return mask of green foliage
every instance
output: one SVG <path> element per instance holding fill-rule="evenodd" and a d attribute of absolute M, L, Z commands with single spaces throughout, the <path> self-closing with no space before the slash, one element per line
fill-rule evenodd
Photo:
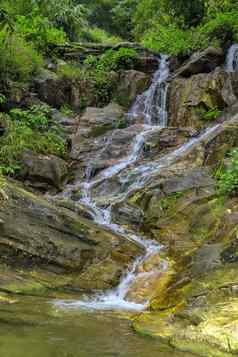
<path fill-rule="evenodd" d="M 97 43 L 110 44 L 112 45 L 121 42 L 121 38 L 118 36 L 114 36 L 110 34 L 104 30 L 97 27 L 88 27 L 90 28 L 86 28 L 84 32 L 82 32 L 81 36 L 83 41 L 84 40 L 90 42 Z"/>
<path fill-rule="evenodd" d="M 6 83 L 10 80 L 23 82 L 27 82 L 38 70 L 43 64 L 43 60 L 41 56 L 37 53 L 31 44 L 26 42 L 22 37 L 16 34 L 9 34 L 7 31 L 3 30 L 0 33 L 0 80 L 5 83 Z"/>
<path fill-rule="evenodd" d="M 238 39 L 238 5 L 237 1 L 231 0 L 221 0 L 217 1 L 213 0 L 189 1 L 178 0 L 174 1 L 170 0 L 142 0 L 138 5 L 134 17 L 134 32 L 137 39 L 141 41 L 145 46 L 158 51 L 176 55 L 179 54 L 190 54 L 192 51 L 202 49 L 210 45 L 217 46 L 222 46 L 228 41 L 234 41 Z"/>
<path fill-rule="evenodd" d="M 33 105 L 30 109 L 26 110 L 15 108 L 10 111 L 10 118 L 14 121 L 27 126 L 33 129 L 47 130 L 49 128 L 50 120 L 50 116 L 51 108 L 46 104 L 42 104 L 38 105 Z"/>
<path fill-rule="evenodd" d="M 113 76 L 111 75 L 111 71 L 116 71 L 121 69 L 125 69 L 132 68 L 138 59 L 138 53 L 133 49 L 121 48 L 118 50 L 107 50 L 103 55 L 99 56 L 88 56 L 84 63 L 85 68 L 84 77 L 88 79 L 88 81 L 92 82 L 95 90 L 96 97 L 96 101 L 102 105 L 107 103 L 110 99 L 113 88 Z"/>
<path fill-rule="evenodd" d="M 61 105 L 60 112 L 67 117 L 73 116 L 74 115 L 74 111 L 73 110 L 69 105 L 65 104 L 62 106 Z"/>
<path fill-rule="evenodd" d="M 133 26 L 133 17 L 136 10 L 136 8 L 139 2 L 138 0 L 120 0 L 122 1 L 118 1 L 116 5 L 111 9 L 112 16 L 113 32 L 115 32 L 124 38 L 128 38 L 130 39 L 132 38 Z"/>
<path fill-rule="evenodd" d="M 203 119 L 207 121 L 211 121 L 217 119 L 221 114 L 221 110 L 218 109 L 220 108 L 215 107 L 213 108 L 212 108 L 207 111 L 203 115 Z"/>
<path fill-rule="evenodd" d="M 138 59 L 138 55 L 136 51 L 136 50 L 128 48 L 121 48 L 118 50 L 114 50 L 112 49 L 108 50 L 102 55 L 98 57 L 92 56 L 88 56 L 88 57 L 84 62 L 85 65 L 89 67 L 93 68 L 97 71 L 108 71 L 132 68 L 137 61 Z"/>
<path fill-rule="evenodd" d="M 160 25 L 154 26 L 152 30 L 146 32 L 142 39 L 142 42 L 144 46 L 154 50 L 161 53 L 168 53 L 172 55 L 183 54 L 187 54 L 192 50 L 193 44 L 194 33 L 191 31 L 181 29 L 175 24 L 164 25 L 166 26 Z"/>
<path fill-rule="evenodd" d="M 28 110 L 14 109 L 10 111 L 10 115 L 5 118 L 7 125 L 6 133 L 0 138 L 0 174 L 7 175 L 12 175 L 21 168 L 21 156 L 25 150 L 29 149 L 30 150 L 37 153 L 48 154 L 53 154 L 65 157 L 66 151 L 65 141 L 60 132 L 60 128 L 52 123 L 49 116 L 49 107 L 45 105 L 35 105 Z"/>
<path fill-rule="evenodd" d="M 177 203 L 178 199 L 182 197 L 183 195 L 183 193 L 181 192 L 175 192 L 168 195 L 164 198 L 162 198 L 159 202 L 160 209 L 163 211 L 166 211 L 172 207 Z"/>
<path fill-rule="evenodd" d="M 233 11 L 227 12 L 219 12 L 213 17 L 199 27 L 198 31 L 200 36 L 200 44 L 206 47 L 210 43 L 216 41 L 222 46 L 227 39 L 234 40 L 238 40 L 238 9 Z"/>
<path fill-rule="evenodd" d="M 66 34 L 62 29 L 58 29 L 51 24 L 48 18 L 41 16 L 37 14 L 33 14 L 30 16 L 23 16 L 18 15 L 16 18 L 16 31 L 25 37 L 26 40 L 33 42 L 36 47 L 42 51 L 46 51 L 49 44 L 61 44 L 65 43 L 66 39 Z"/>
<path fill-rule="evenodd" d="M 230 161 L 228 165 L 224 167 L 221 167 L 216 173 L 217 183 L 218 193 L 221 195 L 230 195 L 237 194 L 238 190 L 238 149 L 234 149 L 230 154 Z"/>
<path fill-rule="evenodd" d="M 39 5 L 41 11 L 48 17 L 49 21 L 57 27 L 63 28 L 63 29 L 67 34 L 70 40 L 74 41 L 78 40 L 83 29 L 87 27 L 88 23 L 87 21 L 88 11 L 86 7 L 76 1 L 72 0 L 38 0 L 37 2 Z"/>
<path fill-rule="evenodd" d="M 83 79 L 84 77 L 84 73 L 83 68 L 79 65 L 75 63 L 66 63 L 61 65 L 60 65 L 57 70 L 58 75 L 61 77 L 78 80 L 79 79 Z"/>
<path fill-rule="evenodd" d="M 5 103 L 7 99 L 6 96 L 0 93 L 0 104 L 4 104 Z"/>

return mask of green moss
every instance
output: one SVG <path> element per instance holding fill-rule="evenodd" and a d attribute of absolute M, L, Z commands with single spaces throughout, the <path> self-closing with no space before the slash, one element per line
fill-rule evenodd
<path fill-rule="evenodd" d="M 177 202 L 179 198 L 183 197 L 183 194 L 185 193 L 179 192 L 175 192 L 173 193 L 172 193 L 167 196 L 166 197 L 159 200 L 159 206 L 162 211 L 167 211 L 173 207 Z"/>

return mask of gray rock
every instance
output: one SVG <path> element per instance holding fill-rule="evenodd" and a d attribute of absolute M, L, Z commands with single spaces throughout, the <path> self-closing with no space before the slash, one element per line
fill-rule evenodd
<path fill-rule="evenodd" d="M 189 60 L 176 71 L 173 77 L 181 76 L 184 77 L 188 77 L 195 74 L 202 73 L 208 73 L 212 71 L 218 66 L 222 65 L 224 62 L 224 54 L 222 49 L 210 47 L 205 50 L 201 52 L 197 52 L 192 55 Z"/>
<path fill-rule="evenodd" d="M 66 162 L 62 159 L 53 155 L 47 155 L 35 154 L 30 151 L 26 151 L 22 156 L 21 160 L 22 164 L 22 168 L 21 175 L 24 179 L 29 181 L 30 185 L 37 188 L 42 189 L 46 189 L 52 186 L 58 189 L 61 189 L 64 182 L 66 181 L 68 173 L 68 166 Z"/>

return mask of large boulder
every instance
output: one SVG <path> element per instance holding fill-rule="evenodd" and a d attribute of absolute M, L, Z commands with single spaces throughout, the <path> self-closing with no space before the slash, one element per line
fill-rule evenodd
<path fill-rule="evenodd" d="M 88 138 L 92 137 L 94 138 L 98 136 L 102 135 L 108 131 L 120 127 L 120 125 L 125 125 L 124 111 L 118 104 L 112 103 L 103 108 L 88 107 L 85 112 L 78 120 L 78 129 L 75 137 L 79 136 Z"/>
<path fill-rule="evenodd" d="M 118 82 L 114 92 L 114 97 L 117 102 L 118 103 L 123 106 L 123 107 L 128 108 L 132 105 L 138 95 L 143 93 L 148 87 L 150 83 L 150 76 L 142 72 L 141 72 L 134 70 L 128 70 L 126 71 L 121 71 Z"/>
<path fill-rule="evenodd" d="M 188 78 L 178 77 L 173 80 L 170 85 L 169 96 L 169 122 L 171 126 L 183 127 L 188 126 L 196 128 L 200 128 L 210 121 L 206 120 L 206 113 L 215 110 L 222 111 L 227 107 L 233 105 L 237 100 L 236 94 L 233 90 L 235 80 L 221 68 L 217 68 L 216 70 L 207 74 L 202 73 L 194 75 Z"/>
<path fill-rule="evenodd" d="M 90 178 L 94 176 L 104 169 L 127 157 L 131 152 L 134 141 L 133 140 L 136 136 L 138 134 L 143 131 L 143 126 L 139 125 L 133 125 L 123 129 L 117 129 L 111 130 L 106 133 L 95 138 L 85 138 L 78 132 L 72 139 L 72 143 L 71 158 L 74 160 L 77 167 L 77 173 L 83 176 L 89 168 L 90 174 Z"/>
<path fill-rule="evenodd" d="M 175 73 L 174 76 L 177 77 L 177 76 L 188 77 L 195 74 L 202 73 L 208 73 L 212 71 L 218 66 L 222 65 L 224 62 L 224 54 L 222 49 L 210 47 L 205 50 L 201 52 L 197 52 L 192 55 L 187 62 L 180 67 Z"/>
<path fill-rule="evenodd" d="M 20 174 L 24 179 L 28 181 L 31 186 L 41 189 L 47 189 L 51 187 L 54 187 L 58 189 L 61 189 L 67 178 L 68 172 L 68 165 L 65 160 L 54 155 L 46 155 L 36 154 L 31 151 L 25 151 L 21 158 L 22 168 Z"/>
<path fill-rule="evenodd" d="M 0 290 L 10 291 L 15 289 L 13 276 L 22 274 L 30 280 L 35 287 L 35 293 L 37 293 L 37 286 L 54 289 L 55 286 L 59 286 L 63 289 L 85 289 L 89 290 L 109 288 L 117 284 L 123 271 L 134 258 L 143 251 L 134 243 L 124 238 L 98 226 L 67 209 L 51 204 L 44 199 L 26 191 L 14 183 L 4 183 L 4 195 L 0 200 L 0 219 L 1 223 L 0 238 Z M 4 265 L 10 273 L 9 279 L 1 274 Z M 17 292 L 21 292 L 20 278 Z"/>
<path fill-rule="evenodd" d="M 98 90 L 95 86 L 95 82 L 91 80 L 84 78 L 78 78 L 74 76 L 70 77 L 71 76 L 60 75 L 54 72 L 47 70 L 43 70 L 34 80 L 34 89 L 40 99 L 55 108 L 59 108 L 66 104 L 70 105 L 73 109 L 78 111 L 87 106 L 102 105 L 101 100 L 98 94 Z M 109 77 L 112 89 L 117 82 L 118 77 L 116 73 L 112 72 Z"/>

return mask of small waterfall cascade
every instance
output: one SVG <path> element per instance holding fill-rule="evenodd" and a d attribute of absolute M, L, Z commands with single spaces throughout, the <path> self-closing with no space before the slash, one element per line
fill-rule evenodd
<path fill-rule="evenodd" d="M 166 127 L 167 123 L 167 98 L 169 70 L 169 57 L 162 54 L 159 63 L 159 68 L 154 75 L 150 88 L 136 99 L 135 103 L 128 114 L 131 118 L 143 115 L 144 121 L 143 131 L 136 136 L 132 144 L 132 148 L 127 158 L 104 170 L 94 179 L 90 181 L 90 175 L 87 175 L 89 179 L 86 182 L 80 183 L 81 190 L 84 195 L 80 202 L 89 208 L 93 215 L 94 221 L 104 227 L 108 228 L 112 231 L 140 244 L 144 249 L 146 253 L 142 256 L 137 258 L 133 264 L 122 278 L 119 286 L 114 289 L 87 299 L 79 300 L 71 302 L 61 301 L 56 302 L 56 305 L 88 308 L 93 309 L 116 309 L 143 310 L 149 302 L 145 301 L 141 304 L 127 300 L 127 294 L 134 281 L 141 275 L 150 274 L 148 273 L 140 273 L 138 267 L 147 259 L 160 251 L 161 247 L 157 242 L 146 239 L 130 231 L 119 225 L 112 222 L 110 205 L 106 208 L 98 207 L 92 196 L 92 188 L 99 183 L 116 175 L 138 160 L 143 150 L 145 136 L 156 128 L 161 127 Z M 69 192 L 72 188 L 72 184 L 64 194 L 69 197 Z M 161 270 L 166 269 L 166 263 L 162 263 Z M 140 108 L 143 108 L 142 113 Z"/>
<path fill-rule="evenodd" d="M 228 51 L 226 63 L 226 71 L 229 73 L 233 73 L 238 71 L 238 44 L 233 44 L 229 49 Z"/>
<path fill-rule="evenodd" d="M 159 68 L 155 73 L 152 80 L 152 83 L 148 90 L 138 97 L 133 105 L 129 114 L 133 117 L 138 117 L 143 116 L 145 124 L 150 125 L 150 126 L 155 125 L 163 127 L 167 127 L 167 95 L 168 89 L 169 65 L 168 66 L 169 57 L 166 55 L 161 55 L 160 63 Z"/>
<path fill-rule="evenodd" d="M 152 257 L 160 252 L 161 247 L 157 242 L 149 240 L 112 222 L 111 205 L 109 202 L 108 207 L 100 207 L 93 198 L 92 189 L 97 185 L 104 181 L 122 173 L 132 164 L 132 168 L 124 174 L 123 181 L 126 182 L 126 191 L 121 195 L 116 195 L 113 202 L 119 202 L 135 191 L 146 186 L 153 177 L 188 153 L 197 145 L 202 144 L 206 144 L 206 140 L 216 136 L 222 128 L 222 124 L 216 124 L 207 128 L 198 135 L 170 153 L 163 156 L 158 160 L 139 164 L 138 160 L 143 149 L 145 136 L 156 128 L 162 128 L 167 126 L 167 101 L 169 70 L 169 57 L 162 54 L 159 63 L 159 68 L 154 75 L 150 88 L 144 93 L 137 98 L 128 115 L 133 118 L 144 118 L 144 124 L 143 131 L 137 135 L 132 144 L 132 148 L 128 157 L 101 172 L 95 179 L 90 179 L 91 175 L 88 175 L 88 181 L 79 184 L 83 193 L 82 203 L 88 207 L 93 214 L 94 221 L 100 225 L 109 229 L 113 232 L 117 233 L 143 246 L 145 252 L 143 256 L 137 258 L 129 269 L 122 278 L 120 283 L 116 288 L 104 293 L 74 301 L 56 301 L 57 306 L 105 310 L 121 309 L 132 310 L 142 310 L 146 308 L 148 301 L 143 301 L 142 303 L 134 302 L 132 298 L 128 298 L 128 292 L 135 282 L 141 277 L 145 279 L 149 278 L 150 274 L 155 272 L 140 272 L 140 267 L 148 258 Z M 238 44 L 234 44 L 228 51 L 226 63 L 226 71 L 230 73 L 238 71 Z M 167 263 L 163 262 L 160 267 L 160 272 L 167 269 Z M 66 195 L 70 194 L 67 189 Z"/>

